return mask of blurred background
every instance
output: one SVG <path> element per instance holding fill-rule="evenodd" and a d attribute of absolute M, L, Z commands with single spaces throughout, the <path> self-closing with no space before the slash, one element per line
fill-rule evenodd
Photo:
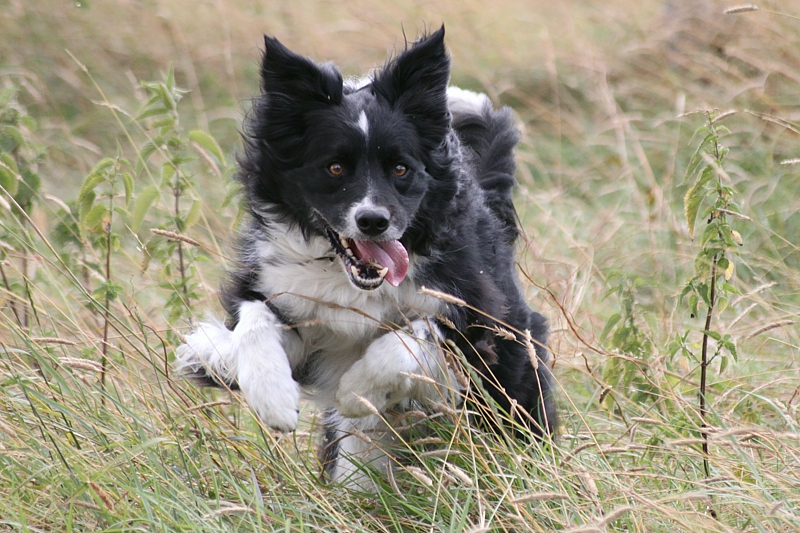
<path fill-rule="evenodd" d="M 694 149 L 688 142 L 705 117 L 686 113 L 706 110 L 741 111 L 729 120 L 730 173 L 744 197 L 745 210 L 763 226 L 741 229 L 755 257 L 769 258 L 790 279 L 800 266 L 797 247 L 800 224 L 796 198 L 800 185 L 796 166 L 780 163 L 800 156 L 795 122 L 800 111 L 800 1 L 762 2 L 756 11 L 724 15 L 731 2 L 678 0 L 536 2 L 532 0 L 380 2 L 281 1 L 87 0 L 0 0 L 0 81 L 20 85 L 19 99 L 38 122 L 37 141 L 47 147 L 45 191 L 68 201 L 70 186 L 77 186 L 101 155 L 115 151 L 125 129 L 108 109 L 112 104 L 134 115 L 146 100 L 141 81 L 159 79 L 173 64 L 178 85 L 189 90 L 180 106 L 182 127 L 211 131 L 227 154 L 236 154 L 240 121 L 258 87 L 257 70 L 264 34 L 275 35 L 292 49 L 319 62 L 334 61 L 346 75 L 359 75 L 383 64 L 388 56 L 421 33 L 445 23 L 453 66 L 452 83 L 489 94 L 496 104 L 513 106 L 524 134 L 519 153 L 519 207 L 530 241 L 523 267 L 540 283 L 552 288 L 567 310 L 591 328 L 601 327 L 604 311 L 581 307 L 589 296 L 603 293 L 606 275 L 619 270 L 651 279 L 641 291 L 644 305 L 667 299 L 686 278 L 693 254 L 682 214 L 686 164 Z M 742 270 L 738 273 L 754 286 L 777 274 Z M 220 183 L 197 191 L 197 195 L 220 195 Z M 797 300 L 797 287 L 785 288 L 792 301 Z M 224 235 L 228 225 L 214 230 Z M 560 311 L 550 316 L 558 324 Z"/>

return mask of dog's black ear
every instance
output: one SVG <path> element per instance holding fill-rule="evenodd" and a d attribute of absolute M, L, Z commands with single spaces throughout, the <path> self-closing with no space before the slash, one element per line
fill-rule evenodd
<path fill-rule="evenodd" d="M 414 121 L 425 135 L 439 135 L 442 140 L 448 130 L 450 119 L 447 104 L 446 91 L 450 74 L 450 61 L 444 46 L 444 25 L 438 31 L 417 41 L 409 48 L 392 60 L 374 81 L 373 86 L 375 93 L 403 112 Z"/>
<path fill-rule="evenodd" d="M 265 35 L 265 48 L 261 68 L 261 84 L 262 92 L 266 95 L 280 95 L 284 97 L 279 99 L 284 103 L 294 102 L 296 104 L 340 104 L 342 99 L 343 82 L 341 73 L 331 64 L 319 66 L 310 60 L 291 51 L 276 39 Z"/>

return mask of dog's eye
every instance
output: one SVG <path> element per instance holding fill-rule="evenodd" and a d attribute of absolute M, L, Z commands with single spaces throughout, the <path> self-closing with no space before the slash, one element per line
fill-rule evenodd
<path fill-rule="evenodd" d="M 341 164 L 337 163 L 333 163 L 329 165 L 328 170 L 333 176 L 338 176 L 342 175 L 344 171 L 344 167 Z"/>
<path fill-rule="evenodd" d="M 408 169 L 405 165 L 401 164 L 397 164 L 394 168 L 394 172 L 395 176 L 400 177 L 402 177 L 406 175 L 408 171 Z"/>

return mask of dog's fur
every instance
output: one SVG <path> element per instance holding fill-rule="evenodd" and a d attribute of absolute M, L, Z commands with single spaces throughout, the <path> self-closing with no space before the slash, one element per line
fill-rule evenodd
<path fill-rule="evenodd" d="M 296 429 L 301 389 L 310 394 L 324 412 L 325 433 L 321 457 L 332 479 L 342 480 L 356 473 L 355 462 L 384 461 L 379 438 L 370 443 L 359 432 L 388 433 L 376 411 L 454 400 L 449 392 L 457 389 L 444 349 L 463 353 L 498 406 L 542 436 L 555 426 L 550 377 L 547 362 L 545 318 L 527 307 L 515 273 L 514 247 L 518 234 L 511 192 L 515 167 L 512 151 L 518 139 L 509 108 L 495 111 L 485 95 L 448 87 L 450 67 L 442 29 L 412 44 L 371 78 L 346 82 L 333 64 L 319 66 L 268 37 L 261 70 L 262 91 L 247 119 L 239 175 L 250 216 L 240 233 L 237 268 L 231 273 L 221 299 L 229 316 L 227 324 L 208 322 L 198 326 L 177 351 L 177 367 L 189 376 L 239 389 L 263 424 L 286 432 Z M 437 298 L 421 287 L 445 293 L 463 301 Z"/>

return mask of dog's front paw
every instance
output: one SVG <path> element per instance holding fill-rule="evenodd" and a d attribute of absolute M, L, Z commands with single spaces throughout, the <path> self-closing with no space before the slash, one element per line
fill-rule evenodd
<path fill-rule="evenodd" d="M 342 376 L 336 395 L 336 406 L 338 411 L 342 416 L 350 418 L 359 418 L 374 414 L 376 410 L 382 412 L 389 407 L 408 397 L 413 385 L 410 378 L 394 369 L 389 368 L 379 360 L 367 356 L 358 361 Z"/>
<path fill-rule="evenodd" d="M 284 432 L 290 432 L 296 429 L 299 418 L 300 387 L 290 376 L 288 379 L 259 381 L 254 383 L 247 379 L 242 379 L 240 384 L 248 405 L 252 409 L 263 424 L 273 429 Z"/>

